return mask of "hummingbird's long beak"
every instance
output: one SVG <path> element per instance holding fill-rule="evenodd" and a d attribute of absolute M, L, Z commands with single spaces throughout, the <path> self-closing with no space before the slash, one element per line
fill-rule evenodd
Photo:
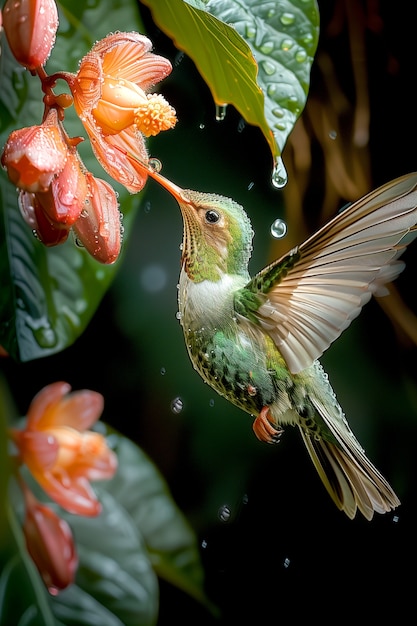
<path fill-rule="evenodd" d="M 147 175 L 151 177 L 163 187 L 176 199 L 179 204 L 192 204 L 184 190 L 163 176 L 155 169 L 151 165 L 147 164 L 130 152 L 123 149 L 118 146 L 113 146 L 124 154 L 129 159 L 135 162 L 143 171 Z"/>

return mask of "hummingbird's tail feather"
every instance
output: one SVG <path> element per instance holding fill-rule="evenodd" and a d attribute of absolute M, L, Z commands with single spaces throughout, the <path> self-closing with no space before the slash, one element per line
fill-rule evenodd
<path fill-rule="evenodd" d="M 305 443 L 314 464 L 326 489 L 339 509 L 344 511 L 350 519 L 354 518 L 358 508 L 367 520 L 371 520 L 375 511 L 382 514 L 397 507 L 401 503 L 388 483 L 359 448 L 341 449 L 337 445 L 321 439 L 317 440 L 300 429 Z"/>

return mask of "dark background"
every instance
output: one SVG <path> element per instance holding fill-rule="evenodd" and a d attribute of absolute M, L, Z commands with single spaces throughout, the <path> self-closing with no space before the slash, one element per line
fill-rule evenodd
<path fill-rule="evenodd" d="M 136 218 L 134 233 L 127 243 L 119 273 L 86 332 L 72 347 L 43 361 L 23 364 L 2 363 L 19 411 L 24 414 L 34 394 L 50 381 L 67 380 L 75 388 L 90 388 L 104 393 L 106 404 L 103 418 L 139 444 L 151 457 L 166 477 L 174 498 L 199 536 L 209 596 L 222 610 L 221 624 L 233 624 L 242 621 L 268 625 L 313 615 L 323 622 L 376 620 L 382 617 L 404 624 L 415 614 L 413 592 L 415 572 L 417 390 L 415 345 L 373 299 L 361 315 L 321 359 L 351 425 L 368 454 L 396 490 L 403 504 L 396 512 L 367 521 L 358 516 L 353 522 L 336 509 L 320 482 L 296 430 L 288 430 L 277 447 L 264 446 L 253 437 L 250 419 L 205 386 L 189 363 L 178 321 L 175 317 L 182 223 L 177 207 L 167 194 L 150 181 Z M 256 230 L 251 271 L 256 272 L 278 253 L 275 246 L 291 247 L 272 240 L 268 229 L 276 217 L 288 219 L 292 209 L 285 196 L 298 181 L 291 165 L 297 146 L 294 142 L 283 154 L 289 165 L 289 191 L 277 191 L 270 183 L 271 156 L 260 130 L 243 124 L 239 114 L 229 105 L 225 121 L 216 123 L 213 99 L 192 64 L 153 23 L 148 10 L 140 8 L 156 51 L 169 57 L 175 68 L 161 89 L 179 113 L 177 130 L 154 139 L 150 151 L 164 163 L 163 174 L 181 186 L 228 195 L 244 205 Z M 357 12 L 349 27 L 345 2 L 319 2 L 322 23 L 318 53 L 330 56 L 338 83 L 349 105 L 341 122 L 347 140 L 357 97 L 352 71 L 352 44 L 363 43 L 370 111 L 370 142 L 351 157 L 361 163 L 369 189 L 416 168 L 415 146 L 417 137 L 414 92 L 416 70 L 415 23 L 410 2 L 351 2 Z M 300 232 L 319 226 L 326 179 L 326 154 L 315 133 L 314 116 L 307 107 L 303 119 L 311 140 L 313 158 L 303 199 L 304 223 L 299 225 Z M 161 582 L 160 626 L 179 620 L 183 624 L 211 624 L 217 621 L 183 594 Z M 405 303 L 415 312 L 416 243 L 404 255 L 408 267 L 395 283 Z M 311 101 L 331 109 L 328 84 L 316 62 L 312 70 Z M 176 413 L 170 406 L 175 398 L 182 399 L 183 409 Z M 353 198 L 340 196 L 333 212 Z M 298 232 L 289 231 L 288 239 L 296 239 Z"/>

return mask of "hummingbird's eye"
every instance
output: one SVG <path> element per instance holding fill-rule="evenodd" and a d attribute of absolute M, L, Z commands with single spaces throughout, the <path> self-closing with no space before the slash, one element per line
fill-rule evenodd
<path fill-rule="evenodd" d="M 212 210 L 208 210 L 205 214 L 205 218 L 207 222 L 213 224 L 218 222 L 220 218 L 220 214 L 216 211 Z"/>

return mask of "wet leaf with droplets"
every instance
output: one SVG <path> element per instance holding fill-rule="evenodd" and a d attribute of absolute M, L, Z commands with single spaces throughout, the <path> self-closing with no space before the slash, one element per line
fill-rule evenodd
<path fill-rule="evenodd" d="M 259 126 L 268 142 L 275 162 L 281 154 L 288 136 L 304 107 L 309 87 L 311 66 L 318 41 L 319 15 L 317 0 L 284 0 L 279 3 L 254 0 L 209 0 L 205 3 L 195 0 L 184 2 L 180 0 L 160 0 L 156 3 L 149 0 L 144 0 L 144 4 L 148 5 L 158 26 L 173 38 L 175 45 L 183 50 L 192 58 L 201 74 L 209 86 L 216 104 L 216 119 L 221 120 L 225 114 L 224 104 L 232 104 L 240 113 L 246 122 Z"/>

